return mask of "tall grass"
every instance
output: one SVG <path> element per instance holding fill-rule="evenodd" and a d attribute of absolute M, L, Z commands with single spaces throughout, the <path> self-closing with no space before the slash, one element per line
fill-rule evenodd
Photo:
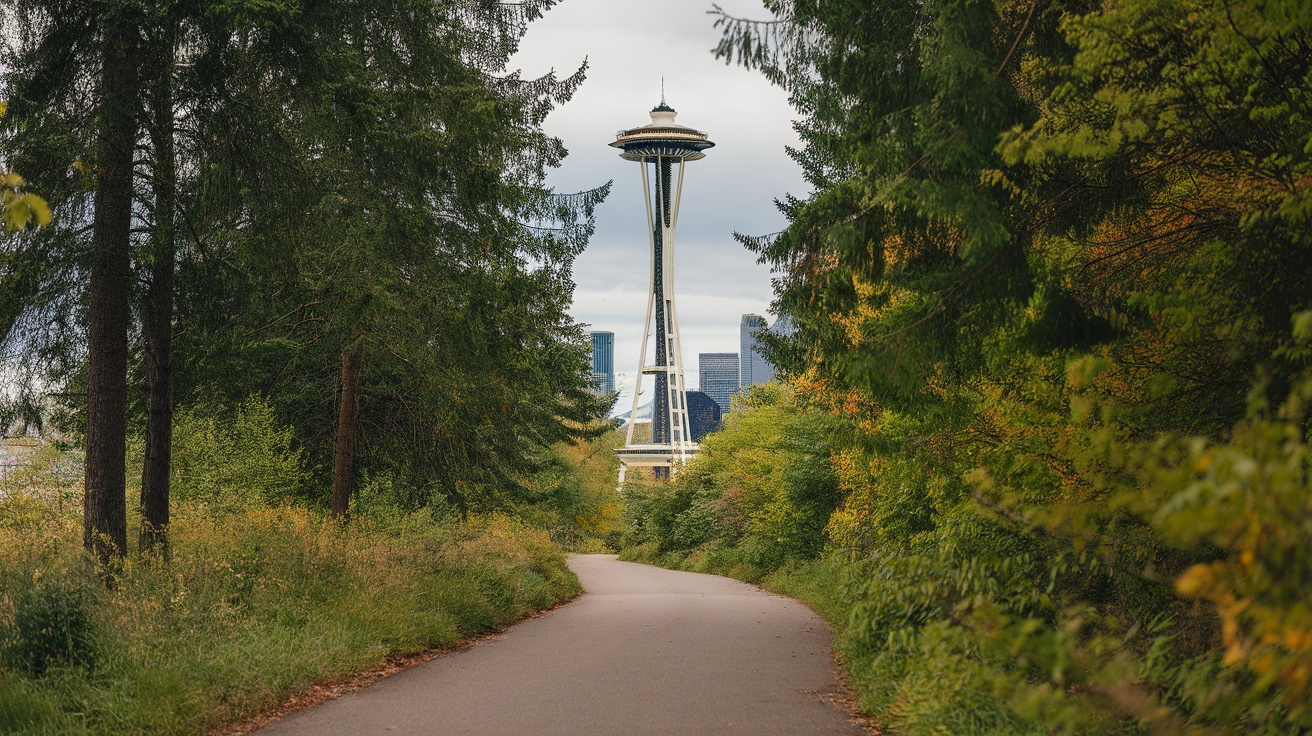
<path fill-rule="evenodd" d="M 204 501 L 183 501 L 174 508 L 171 560 L 130 559 L 108 585 L 81 552 L 80 502 L 74 488 L 13 482 L 0 497 L 0 732 L 65 734 L 198 733 L 256 714 L 315 682 L 369 668 L 394 655 L 450 645 L 576 595 L 579 588 L 559 549 L 543 534 L 504 516 L 458 522 L 435 518 L 430 512 L 359 518 L 344 526 L 317 512 L 287 505 L 217 511 Z M 79 610 L 86 614 L 92 636 L 75 642 L 57 626 Z M 55 622 L 54 634 L 34 642 L 30 620 Z"/>

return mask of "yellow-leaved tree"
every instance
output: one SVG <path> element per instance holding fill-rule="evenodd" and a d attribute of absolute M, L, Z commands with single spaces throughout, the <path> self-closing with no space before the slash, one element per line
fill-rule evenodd
<path fill-rule="evenodd" d="M 18 174 L 0 170 L 0 209 L 5 229 L 13 231 L 22 229 L 33 223 L 39 226 L 47 225 L 51 219 L 51 213 L 45 200 L 34 194 L 23 192 L 24 180 Z M 4 115 L 7 106 L 6 102 L 0 101 L 0 118 Z"/>

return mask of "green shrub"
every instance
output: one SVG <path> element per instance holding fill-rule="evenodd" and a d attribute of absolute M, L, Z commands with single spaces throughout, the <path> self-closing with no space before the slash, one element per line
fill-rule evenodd
<path fill-rule="evenodd" d="M 3 632 L 4 661 L 13 668 L 36 677 L 43 676 L 48 669 L 58 666 L 75 666 L 91 668 L 96 661 L 96 625 L 92 614 L 93 596 L 87 586 L 60 580 L 44 580 L 32 587 L 19 592 L 14 603 L 12 621 Z"/>
<path fill-rule="evenodd" d="M 622 543 L 626 547 L 655 543 L 658 555 L 685 559 L 698 570 L 712 572 L 740 568 L 738 574 L 756 578 L 790 561 L 814 558 L 823 552 L 829 518 L 842 499 L 837 476 L 831 467 L 830 438 L 833 422 L 824 414 L 798 406 L 792 389 L 776 384 L 752 386 L 740 399 L 722 431 L 704 438 L 698 458 L 669 483 L 629 482 L 625 488 L 629 526 Z"/>
<path fill-rule="evenodd" d="M 177 499 L 172 507 L 168 561 L 127 556 L 109 589 L 103 588 L 83 549 L 79 491 L 74 488 L 68 503 L 61 462 L 50 462 L 24 479 L 0 478 L 0 733 L 57 734 L 61 736 L 132 733 L 197 734 L 252 716 L 319 682 L 378 666 L 391 656 L 448 646 L 574 596 L 580 588 L 561 551 L 545 533 L 513 519 L 494 515 L 458 521 L 430 507 L 407 513 L 382 502 L 342 524 L 320 510 L 265 502 L 264 495 L 233 493 L 226 500 L 249 499 L 245 507 L 223 504 L 224 495 Z M 241 429 L 272 422 L 266 413 L 252 412 L 225 432 L 264 438 L 265 460 L 290 457 L 268 433 Z M 222 424 L 206 422 L 218 437 Z M 80 455 L 61 458 L 76 466 Z"/>
<path fill-rule="evenodd" d="M 167 564 L 126 561 L 113 589 L 100 591 L 81 568 L 80 532 L 49 510 L 32 509 L 24 531 L 44 529 L 45 541 L 63 541 L 59 549 L 43 554 L 5 526 L 11 501 L 0 496 L 0 622 L 4 622 L 6 664 L 0 667 L 0 731 L 64 736 L 127 733 L 194 734 L 252 716 L 319 682 L 378 666 L 391 656 L 448 646 L 574 596 L 580 589 L 559 548 L 542 532 L 506 517 L 475 517 L 463 522 L 436 522 L 428 512 L 380 520 L 357 518 L 345 526 L 322 512 L 286 505 L 213 514 L 213 505 L 179 501 L 170 527 L 172 554 Z M 39 569 L 44 583 L 24 593 L 32 578 L 12 571 Z M 94 670 L 69 666 L 94 662 Z"/>
<path fill-rule="evenodd" d="M 243 508 L 253 505 L 275 505 L 284 500 L 303 497 L 308 480 L 300 451 L 292 446 L 292 428 L 279 426 L 268 403 L 257 397 L 250 397 L 231 413 L 213 414 L 200 410 L 181 409 L 175 419 L 173 450 L 173 496 L 178 499 L 203 501 L 216 508 Z"/>

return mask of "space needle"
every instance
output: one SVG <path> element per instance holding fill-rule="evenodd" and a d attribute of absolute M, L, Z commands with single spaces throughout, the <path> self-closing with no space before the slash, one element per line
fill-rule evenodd
<path fill-rule="evenodd" d="M 621 158 L 641 164 L 651 255 L 651 276 L 639 365 L 625 445 L 615 450 L 621 462 L 618 481 L 623 484 L 627 467 L 651 467 L 657 479 L 670 479 L 678 467 L 697 454 L 698 446 L 691 438 L 674 289 L 674 248 L 685 162 L 705 158 L 703 151 L 714 146 L 707 134 L 675 123 L 676 111 L 667 104 L 662 93 L 661 103 L 650 111 L 650 124 L 618 132 L 610 146 L 621 149 Z M 646 375 L 654 376 L 655 389 L 652 401 L 651 434 L 649 442 L 633 443 L 643 381 Z M 654 335 L 652 362 L 648 363 L 648 341 Z"/>

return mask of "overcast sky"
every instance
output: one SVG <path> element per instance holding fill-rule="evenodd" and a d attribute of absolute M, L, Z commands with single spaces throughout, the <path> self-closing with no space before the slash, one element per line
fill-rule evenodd
<path fill-rule="evenodd" d="M 731 238 L 734 231 L 763 235 L 781 229 L 786 222 L 773 205 L 774 198 L 808 191 L 798 168 L 783 149 L 798 140 L 790 124 L 795 116 L 785 92 L 768 84 L 760 74 L 716 60 L 710 52 L 719 38 L 707 0 L 566 0 L 532 25 L 511 65 L 534 77 L 554 68 L 560 77 L 572 73 L 587 56 L 588 78 L 571 102 L 555 111 L 546 122 L 547 131 L 563 140 L 570 154 L 549 180 L 560 191 L 577 191 L 615 180 L 614 190 L 597 212 L 597 228 L 588 250 L 576 261 L 574 317 L 592 328 L 616 333 L 615 361 L 625 395 L 636 369 L 649 279 L 649 247 L 639 165 L 622 160 L 610 146 L 617 130 L 649 123 L 649 110 L 659 102 L 661 78 L 664 74 L 667 102 L 678 111 L 677 122 L 709 133 L 716 145 L 703 160 L 687 163 L 675 253 L 675 289 L 688 388 L 696 387 L 698 352 L 738 352 L 740 315 L 747 313 L 767 314 L 772 294 L 769 269 Z M 768 18 L 759 0 L 719 0 L 725 11 L 746 17 Z"/>

